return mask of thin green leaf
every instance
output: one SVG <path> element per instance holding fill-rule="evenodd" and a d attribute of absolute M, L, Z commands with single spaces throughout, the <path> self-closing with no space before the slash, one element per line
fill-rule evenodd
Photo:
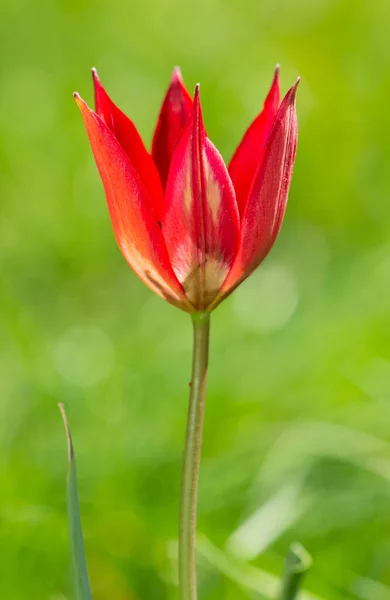
<path fill-rule="evenodd" d="M 198 555 L 204 559 L 217 570 L 242 587 L 252 591 L 264 598 L 271 600 L 279 597 L 280 591 L 280 578 L 269 572 L 249 564 L 241 560 L 222 551 L 212 544 L 210 540 L 204 536 L 197 536 L 197 549 Z M 300 595 L 300 600 L 324 600 L 323 598 L 313 593 L 303 590 Z"/>
<path fill-rule="evenodd" d="M 68 445 L 68 462 L 67 495 L 68 522 L 70 543 L 76 596 L 77 600 L 92 600 L 87 568 L 80 515 L 77 484 L 76 466 L 72 441 L 66 414 L 63 404 L 58 404 L 64 423 Z"/>
<path fill-rule="evenodd" d="M 297 596 L 303 578 L 308 569 L 311 567 L 312 561 L 310 556 L 300 544 L 294 542 L 291 546 L 286 560 L 281 593 L 280 600 L 295 600 Z"/>

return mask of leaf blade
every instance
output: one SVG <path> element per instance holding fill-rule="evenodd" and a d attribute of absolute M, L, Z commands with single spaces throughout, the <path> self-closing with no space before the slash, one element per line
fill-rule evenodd
<path fill-rule="evenodd" d="M 290 548 L 289 552 L 286 559 L 281 591 L 280 600 L 295 600 L 304 576 L 312 564 L 312 559 L 306 550 L 298 543 L 293 543 Z"/>
<path fill-rule="evenodd" d="M 77 600 L 92 600 L 92 596 L 90 586 L 86 561 L 82 529 L 79 506 L 76 466 L 73 445 L 68 422 L 65 410 L 63 404 L 59 402 L 58 406 L 63 419 L 67 439 L 68 449 L 68 465 L 67 488 L 67 502 L 68 522 L 69 536 L 75 588 L 76 596 Z"/>

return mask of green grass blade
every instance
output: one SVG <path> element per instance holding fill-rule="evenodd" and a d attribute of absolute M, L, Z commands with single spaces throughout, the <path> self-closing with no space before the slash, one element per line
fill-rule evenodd
<path fill-rule="evenodd" d="M 301 545 L 297 543 L 291 544 L 291 546 L 286 560 L 281 593 L 280 600 L 295 600 L 297 596 L 303 578 L 305 574 L 310 567 L 312 563 L 311 557 Z"/>
<path fill-rule="evenodd" d="M 59 407 L 64 423 L 68 445 L 68 466 L 67 489 L 67 499 L 68 521 L 70 544 L 73 569 L 74 580 L 76 596 L 77 600 L 92 600 L 87 568 L 80 516 L 77 483 L 76 466 L 72 441 L 69 427 L 64 407 L 60 402 Z"/>
<path fill-rule="evenodd" d="M 243 588 L 258 595 L 265 599 L 274 600 L 280 596 L 280 578 L 269 572 L 249 564 L 244 561 L 221 550 L 215 546 L 204 535 L 199 535 L 197 539 L 197 548 L 198 556 L 204 559 L 217 570 L 231 580 L 235 582 Z M 324 600 L 324 598 L 303 589 L 300 595 L 300 600 Z M 251 592 L 250 596 L 255 596 Z"/>

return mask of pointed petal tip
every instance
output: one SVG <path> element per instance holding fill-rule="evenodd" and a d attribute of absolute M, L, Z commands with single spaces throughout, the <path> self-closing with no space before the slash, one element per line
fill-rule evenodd
<path fill-rule="evenodd" d="M 294 84 L 291 89 L 291 97 L 290 101 L 291 103 L 295 102 L 296 96 L 297 91 L 299 83 L 300 83 L 301 77 L 299 76 Z"/>
<path fill-rule="evenodd" d="M 200 85 L 198 82 L 195 87 L 193 102 L 193 109 L 194 113 L 192 114 L 199 114 L 202 119 L 202 112 L 200 96 Z"/>
<path fill-rule="evenodd" d="M 75 91 L 74 93 L 73 91 L 73 96 L 77 105 L 81 110 L 84 104 L 85 104 L 83 100 L 77 91 Z"/>
<path fill-rule="evenodd" d="M 275 65 L 274 74 L 272 85 L 273 86 L 279 86 L 279 79 L 280 67 L 279 63 Z"/>
<path fill-rule="evenodd" d="M 298 77 L 295 83 L 289 90 L 286 96 L 286 100 L 288 101 L 289 105 L 295 105 L 297 90 L 301 79 L 302 78 Z"/>
<path fill-rule="evenodd" d="M 202 120 L 202 111 L 200 97 L 200 85 L 198 82 L 195 87 L 193 102 L 193 113 L 194 121 L 193 119 L 194 127 L 196 127 L 196 123 L 199 123 L 199 119 Z"/>
<path fill-rule="evenodd" d="M 96 68 L 94 66 L 91 70 L 92 73 L 93 85 L 96 93 L 97 88 L 102 88 L 99 76 Z"/>
<path fill-rule="evenodd" d="M 171 79 L 171 83 L 179 82 L 182 83 L 183 81 L 181 70 L 179 66 L 175 66 L 172 73 Z"/>
<path fill-rule="evenodd" d="M 89 110 L 87 105 L 78 92 L 74 92 L 73 95 L 77 105 L 82 112 L 83 113 L 88 110 Z"/>

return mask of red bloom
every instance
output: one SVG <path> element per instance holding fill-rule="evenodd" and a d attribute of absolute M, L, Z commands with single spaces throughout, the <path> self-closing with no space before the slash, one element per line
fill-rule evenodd
<path fill-rule="evenodd" d="M 163 103 L 154 135 L 151 155 L 146 149 L 133 123 L 111 100 L 102 86 L 94 69 L 93 76 L 95 91 L 95 111 L 91 110 L 78 94 L 74 95 L 82 114 L 100 175 L 102 179 L 116 239 L 125 258 L 136 273 L 150 288 L 166 300 L 188 312 L 211 311 L 264 261 L 279 232 L 285 212 L 297 144 L 297 127 L 295 100 L 298 81 L 288 92 L 280 105 L 278 67 L 262 111 L 246 132 L 227 169 L 221 156 L 207 136 L 204 128 L 198 85 L 192 100 L 183 83 L 179 69 L 175 69 Z"/>

